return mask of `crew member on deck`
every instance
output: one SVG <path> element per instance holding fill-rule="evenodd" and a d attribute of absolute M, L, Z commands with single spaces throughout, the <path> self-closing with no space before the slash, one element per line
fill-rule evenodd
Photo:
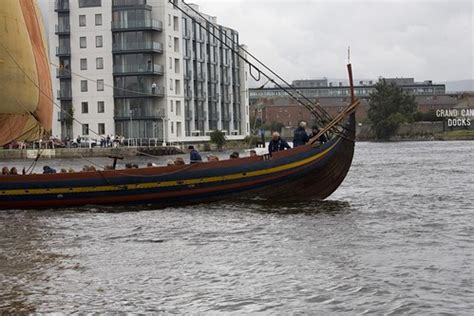
<path fill-rule="evenodd" d="M 269 148 L 268 146 L 269 152 L 269 153 L 271 156 L 273 152 L 281 151 L 287 149 L 291 149 L 290 145 L 287 142 L 287 141 L 281 138 L 279 133 L 278 132 L 274 132 L 272 135 L 272 139 L 269 143 Z"/>
<path fill-rule="evenodd" d="M 312 128 L 312 134 L 308 137 L 311 138 L 312 138 L 318 134 L 320 130 L 319 130 L 318 126 L 314 125 Z M 327 142 L 327 138 L 324 133 L 319 138 L 320 143 L 322 144 L 326 142 Z"/>
<path fill-rule="evenodd" d="M 306 122 L 302 121 L 299 123 L 299 127 L 294 131 L 293 146 L 294 147 L 296 147 L 304 145 L 309 141 L 309 138 L 306 132 Z"/>
<path fill-rule="evenodd" d="M 198 163 L 202 162 L 202 158 L 198 151 L 194 148 L 195 147 L 191 145 L 187 148 L 190 150 L 190 163 L 192 164 L 194 163 Z"/>

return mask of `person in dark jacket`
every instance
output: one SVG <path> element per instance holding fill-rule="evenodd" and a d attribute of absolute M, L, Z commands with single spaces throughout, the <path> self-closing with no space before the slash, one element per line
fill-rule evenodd
<path fill-rule="evenodd" d="M 312 128 L 312 134 L 308 137 L 311 138 L 312 138 L 318 134 L 320 130 L 319 130 L 318 126 L 314 125 Z M 320 143 L 322 144 L 326 142 L 327 142 L 327 138 L 324 133 L 319 138 Z"/>
<path fill-rule="evenodd" d="M 197 163 L 202 162 L 202 158 L 198 151 L 194 148 L 195 147 L 191 145 L 187 148 L 190 150 L 190 163 Z"/>
<path fill-rule="evenodd" d="M 269 153 L 271 156 L 273 152 L 281 151 L 287 149 L 291 149 L 291 148 L 287 142 L 287 141 L 281 138 L 279 133 L 278 132 L 274 132 L 272 135 L 272 139 L 269 143 L 269 148 L 268 146 L 269 152 Z"/>
<path fill-rule="evenodd" d="M 43 169 L 43 174 L 50 174 L 57 173 L 56 170 L 48 166 L 44 166 Z"/>
<path fill-rule="evenodd" d="M 309 138 L 306 132 L 306 122 L 302 121 L 299 123 L 299 127 L 294 131 L 293 146 L 294 147 L 296 147 L 304 145 L 309 141 Z"/>

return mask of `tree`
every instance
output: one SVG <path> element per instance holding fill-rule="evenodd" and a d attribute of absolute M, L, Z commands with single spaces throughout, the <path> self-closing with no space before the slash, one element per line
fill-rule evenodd
<path fill-rule="evenodd" d="M 227 140 L 225 134 L 225 133 L 220 130 L 215 130 L 210 133 L 210 142 L 216 144 L 219 151 L 221 151 Z"/>
<path fill-rule="evenodd" d="M 286 125 L 282 124 L 284 123 L 272 121 L 270 124 L 265 124 L 263 127 L 264 129 L 272 131 L 276 131 L 280 133 L 281 133 L 282 128 Z"/>
<path fill-rule="evenodd" d="M 410 96 L 394 83 L 388 83 L 382 79 L 375 86 L 375 91 L 369 95 L 369 103 L 370 107 L 368 112 L 368 116 L 373 125 L 374 131 L 377 139 L 383 140 L 387 140 L 396 133 L 400 124 L 407 122 L 413 122 L 417 106 L 414 96 Z"/>

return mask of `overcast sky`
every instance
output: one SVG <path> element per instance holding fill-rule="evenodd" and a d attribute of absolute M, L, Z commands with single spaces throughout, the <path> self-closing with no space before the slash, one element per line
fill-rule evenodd
<path fill-rule="evenodd" d="M 437 1 L 417 0 L 380 1 L 360 0 L 195 0 L 191 1 L 200 6 L 201 11 L 218 17 L 218 23 L 234 28 L 240 33 L 240 39 L 254 55 L 260 58 L 288 80 L 326 77 L 331 78 L 346 78 L 345 66 L 347 59 L 347 46 L 351 46 L 353 66 L 356 78 L 375 79 L 380 76 L 389 77 L 413 77 L 417 80 L 432 80 L 437 82 L 467 79 L 474 79 L 473 48 L 474 44 L 473 25 L 473 2 L 469 0 L 442 0 Z M 40 0 L 43 5 L 49 0 Z"/>

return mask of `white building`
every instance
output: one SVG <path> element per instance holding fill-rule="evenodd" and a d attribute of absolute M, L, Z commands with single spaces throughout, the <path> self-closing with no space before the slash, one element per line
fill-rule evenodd
<path fill-rule="evenodd" d="M 49 37 L 51 62 L 57 67 L 52 67 L 53 87 L 62 110 L 55 111 L 52 134 L 63 137 L 89 136 L 93 138 L 115 134 L 134 139 L 155 139 L 167 142 L 191 142 L 208 140 L 210 131 L 217 129 L 225 131 L 230 139 L 242 139 L 249 133 L 248 86 L 247 68 L 244 61 L 232 50 L 218 41 L 202 27 L 211 22 L 215 25 L 214 34 L 236 50 L 240 50 L 238 33 L 234 30 L 215 24 L 216 17 L 205 16 L 207 21 L 199 17 L 180 1 L 175 0 L 176 4 L 194 16 L 197 22 L 183 14 L 166 0 L 57 0 L 50 3 L 50 28 Z M 234 43 L 218 32 L 217 28 L 223 31 Z M 75 122 L 68 113 L 73 115 Z"/>

